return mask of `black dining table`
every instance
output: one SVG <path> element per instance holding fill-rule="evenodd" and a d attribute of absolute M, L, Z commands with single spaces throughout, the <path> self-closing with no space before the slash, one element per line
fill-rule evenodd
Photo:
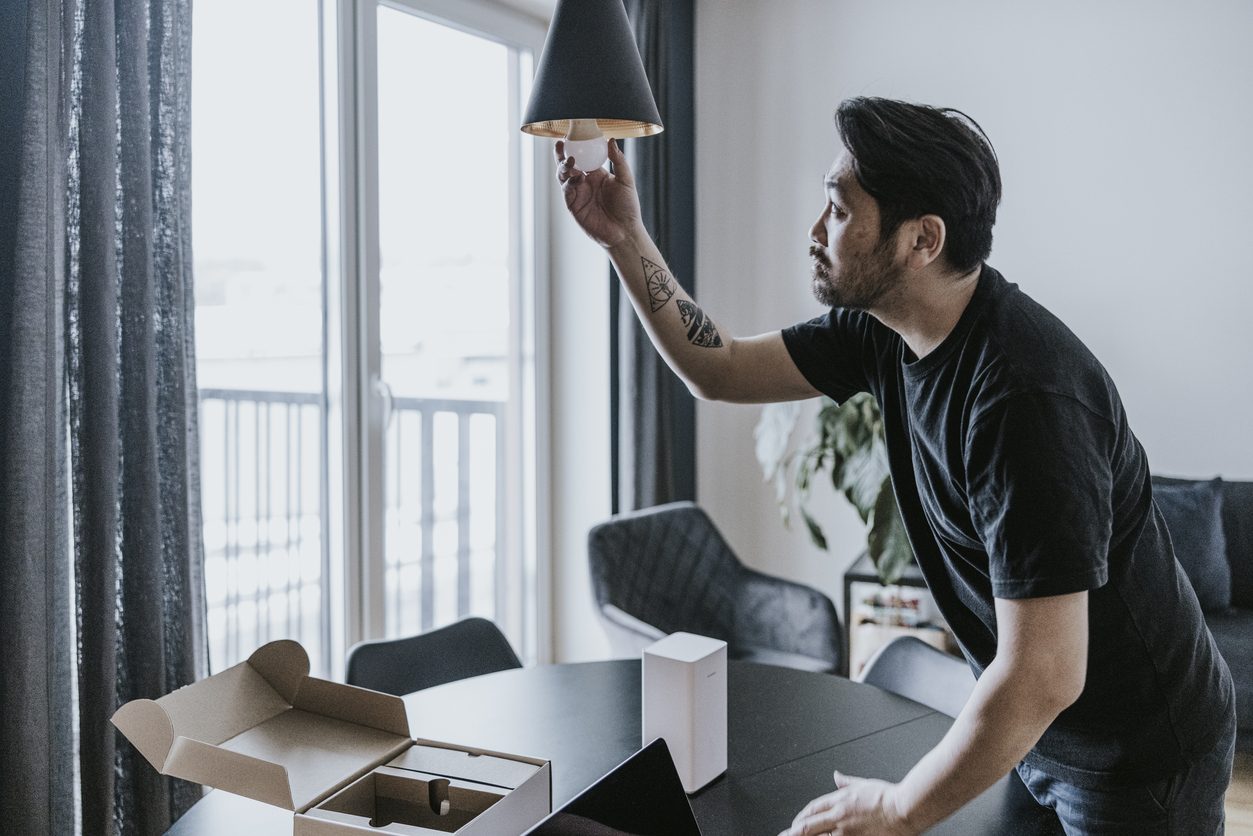
<path fill-rule="evenodd" d="M 689 798 L 704 836 L 776 836 L 809 800 L 834 790 L 833 772 L 897 781 L 946 734 L 954 720 L 923 705 L 876 688 L 829 675 L 732 660 L 728 672 L 728 772 Z M 553 805 L 557 809 L 641 748 L 641 677 L 638 659 L 541 666 L 500 672 L 427 689 L 404 697 L 413 737 L 551 760 Z M 1062 836 L 1056 814 L 1036 803 L 1012 772 L 956 814 L 927 832 L 931 836 Z M 292 813 L 220 791 L 211 791 L 169 830 L 166 836 L 291 836 Z"/>

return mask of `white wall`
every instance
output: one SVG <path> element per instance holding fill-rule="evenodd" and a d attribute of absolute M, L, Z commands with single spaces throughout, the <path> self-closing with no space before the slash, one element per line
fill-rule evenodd
<path fill-rule="evenodd" d="M 1155 473 L 1253 479 L 1253 266 L 1246 252 L 1253 233 L 1253 4 L 1245 2 L 1087 2 L 1009 3 L 1002 0 L 769 0 L 697 0 L 698 301 L 736 335 L 774 330 L 822 312 L 809 291 L 808 229 L 822 206 L 821 177 L 839 150 L 832 115 L 841 98 L 878 95 L 960 108 L 980 122 L 997 148 L 1005 189 L 990 263 L 1065 321 L 1110 370 Z M 832 556 L 814 549 L 803 532 L 785 533 L 753 456 L 751 432 L 759 409 L 702 403 L 698 409 L 698 497 L 747 563 L 818 586 L 840 602 L 843 566 L 863 547 L 861 524 L 842 498 L 828 496 L 815 505 L 834 540 Z"/>
<path fill-rule="evenodd" d="M 586 548 L 588 529 L 610 517 L 611 501 L 610 486 L 609 343 L 607 337 L 609 301 L 609 262 L 603 250 L 584 235 L 569 216 L 553 176 L 536 185 L 550 190 L 551 272 L 549 289 L 550 311 L 550 386 L 552 507 L 551 512 L 551 572 L 552 662 L 568 662 L 609 658 L 609 644 L 595 616 Z M 539 141 L 537 150 L 552 160 L 551 141 Z"/>

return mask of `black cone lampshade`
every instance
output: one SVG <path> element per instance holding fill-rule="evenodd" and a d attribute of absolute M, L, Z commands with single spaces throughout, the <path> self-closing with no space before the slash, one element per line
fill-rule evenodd
<path fill-rule="evenodd" d="M 622 0 L 558 0 L 543 50 L 521 130 L 533 135 L 579 141 L 602 136 L 612 138 L 643 137 L 661 132 L 663 128 Z"/>

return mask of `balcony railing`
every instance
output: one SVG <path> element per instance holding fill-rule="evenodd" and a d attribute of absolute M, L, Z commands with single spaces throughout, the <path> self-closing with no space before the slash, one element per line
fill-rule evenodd
<path fill-rule="evenodd" d="M 505 565 L 499 542 L 504 530 L 504 402 L 395 398 L 385 448 L 387 460 L 385 582 L 387 636 L 401 636 L 429 630 L 470 614 L 493 618 L 500 607 L 498 597 L 505 589 L 502 577 Z"/>
<path fill-rule="evenodd" d="M 276 638 L 293 638 L 305 645 L 314 666 L 329 671 L 330 636 L 329 559 L 324 523 L 326 498 L 321 397 L 317 394 L 213 389 L 200 390 L 206 593 L 211 666 L 216 672 L 247 658 L 256 647 Z M 384 556 L 386 629 L 389 636 L 417 633 L 473 613 L 492 618 L 500 608 L 505 560 L 500 541 L 504 531 L 504 403 L 493 402 L 395 398 L 386 440 L 386 546 Z"/>

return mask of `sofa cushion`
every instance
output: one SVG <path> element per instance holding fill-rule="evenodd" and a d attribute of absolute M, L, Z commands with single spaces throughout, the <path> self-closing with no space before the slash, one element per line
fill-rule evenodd
<path fill-rule="evenodd" d="M 1227 540 L 1227 555 L 1232 575 L 1232 606 L 1253 609 L 1253 481 L 1241 481 L 1225 480 L 1223 506 L 1224 528 Z"/>
<path fill-rule="evenodd" d="M 1253 611 L 1233 608 L 1224 613 L 1215 613 L 1206 616 L 1206 620 L 1220 652 L 1230 669 L 1235 685 L 1238 726 L 1243 729 L 1253 729 Z"/>
<path fill-rule="evenodd" d="M 1231 572 L 1227 558 L 1222 512 L 1223 491 L 1221 478 L 1183 485 L 1154 485 L 1153 496 L 1166 522 L 1177 558 L 1193 586 L 1203 611 L 1207 613 L 1225 611 L 1231 604 Z"/>

